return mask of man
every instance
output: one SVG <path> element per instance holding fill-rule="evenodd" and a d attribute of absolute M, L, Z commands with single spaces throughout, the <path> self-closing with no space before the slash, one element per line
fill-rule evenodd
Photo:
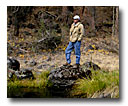
<path fill-rule="evenodd" d="M 80 17 L 77 15 L 76 14 L 73 18 L 74 20 L 73 24 L 71 26 L 69 36 L 70 34 L 70 41 L 65 51 L 66 59 L 67 63 L 66 61 L 66 65 L 65 63 L 64 66 L 70 66 L 71 60 L 70 58 L 72 50 L 75 49 L 76 61 L 76 65 L 75 63 L 74 68 L 78 68 L 80 64 L 80 58 L 81 54 L 80 50 L 82 37 L 84 34 L 84 26 L 82 25 L 80 21 Z"/>

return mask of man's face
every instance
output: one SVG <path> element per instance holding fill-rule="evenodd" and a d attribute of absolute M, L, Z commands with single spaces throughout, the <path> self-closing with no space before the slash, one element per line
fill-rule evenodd
<path fill-rule="evenodd" d="M 74 19 L 74 23 L 77 23 L 79 20 L 78 19 Z"/>

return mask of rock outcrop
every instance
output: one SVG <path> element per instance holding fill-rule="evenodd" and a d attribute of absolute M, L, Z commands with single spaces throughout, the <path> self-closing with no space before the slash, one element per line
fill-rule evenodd
<path fill-rule="evenodd" d="M 66 88 L 64 87 L 69 87 L 73 85 L 75 81 L 79 78 L 90 78 L 91 80 L 91 76 L 92 74 L 91 69 L 95 70 L 99 70 L 100 68 L 99 66 L 91 62 L 87 62 L 83 64 L 83 65 L 78 68 L 73 68 L 72 64 L 71 66 L 62 66 L 55 69 L 50 72 L 49 76 L 49 80 L 52 82 L 53 86 L 58 88 L 62 87 Z"/>
<path fill-rule="evenodd" d="M 9 79 L 10 77 L 10 79 L 14 77 L 12 76 L 15 76 L 19 79 L 32 78 L 33 80 L 34 77 L 32 72 L 29 68 L 27 69 L 20 69 L 20 65 L 19 61 L 13 58 L 8 57 L 7 60 L 7 75 Z"/>
<path fill-rule="evenodd" d="M 19 71 L 20 69 L 20 65 L 19 61 L 18 61 L 15 59 L 11 57 L 7 57 L 7 67 L 16 71 Z"/>

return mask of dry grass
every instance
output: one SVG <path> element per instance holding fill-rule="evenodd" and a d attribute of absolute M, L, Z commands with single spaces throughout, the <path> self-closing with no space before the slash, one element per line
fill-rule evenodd
<path fill-rule="evenodd" d="M 115 40 L 113 37 L 109 37 L 104 39 L 102 38 L 87 38 L 82 40 L 81 51 L 81 58 L 80 63 L 81 65 L 86 62 L 89 61 L 91 61 L 99 65 L 101 68 L 102 69 L 110 71 L 115 70 L 119 70 L 119 56 L 118 54 L 103 50 L 96 50 L 92 52 L 95 52 L 91 54 L 90 52 L 86 53 L 85 50 L 86 47 L 94 43 L 94 42 L 96 43 L 100 42 L 99 43 L 105 40 L 105 41 L 109 43 L 111 39 L 112 40 L 115 41 L 118 45 L 119 41 L 116 37 Z M 37 61 L 38 65 L 41 64 L 47 64 L 51 65 L 60 66 L 66 62 L 65 54 L 65 50 L 66 46 L 63 45 L 62 47 L 60 44 L 60 47 L 59 45 L 55 51 L 55 53 L 51 53 L 50 51 L 43 50 L 41 55 L 38 55 L 33 53 L 29 54 L 29 53 L 24 54 L 24 58 L 18 57 L 17 57 L 21 64 L 21 67 L 25 68 L 26 67 L 30 67 L 22 61 L 24 61 L 24 59 L 28 60 L 35 59 L 33 60 Z M 73 50 L 71 57 L 71 58 L 72 63 L 70 64 L 75 64 L 76 58 L 74 51 Z M 45 61 L 50 55 L 51 59 L 51 61 Z M 37 65 L 36 67 L 35 65 L 34 69 L 36 70 Z M 61 49 L 61 51 L 58 51 L 58 49 Z M 44 61 L 46 62 L 42 63 L 42 61 Z M 46 68 L 45 70 L 47 70 Z M 41 71 L 40 69 L 39 71 Z"/>
<path fill-rule="evenodd" d="M 115 70 L 119 70 L 119 56 L 115 54 L 111 53 L 107 54 L 101 53 L 97 51 L 96 53 L 91 55 L 92 54 L 89 54 L 81 53 L 81 58 L 80 63 L 81 65 L 86 62 L 89 61 L 95 62 L 94 63 L 99 65 L 101 68 L 102 69 L 110 71 Z M 64 52 L 60 52 L 59 54 L 57 53 L 53 55 L 52 54 L 51 56 L 49 52 L 47 55 L 37 55 L 32 57 L 34 58 L 30 58 L 28 57 L 27 59 L 28 61 L 32 59 L 35 59 L 35 62 L 36 60 L 38 64 L 42 64 L 42 61 L 47 59 L 49 55 L 50 55 L 51 57 L 51 61 L 46 61 L 44 62 L 45 64 L 54 65 L 57 67 L 63 65 L 66 61 L 65 54 Z M 70 64 L 75 64 L 76 58 L 75 54 L 74 53 L 73 51 L 71 55 L 71 59 L 72 63 Z M 21 60 L 25 60 L 20 58 L 19 58 L 21 65 L 21 67 L 25 68 L 26 67 L 30 67 Z M 91 61 L 91 57 L 92 55 L 92 59 Z M 35 68 L 38 66 L 33 67 Z"/>

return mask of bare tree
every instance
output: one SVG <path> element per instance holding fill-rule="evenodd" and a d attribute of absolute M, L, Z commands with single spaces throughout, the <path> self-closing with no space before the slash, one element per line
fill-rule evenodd
<path fill-rule="evenodd" d="M 112 32 L 112 36 L 117 36 L 118 34 L 119 20 L 119 7 L 115 6 L 117 7 L 113 6 L 113 21 Z"/>
<path fill-rule="evenodd" d="M 12 23 L 14 26 L 14 30 L 13 28 L 14 32 L 14 36 L 18 36 L 19 34 L 20 23 L 25 20 L 25 18 L 28 14 L 29 13 L 30 13 L 33 7 L 29 6 L 22 6 L 24 7 L 20 6 L 8 6 L 7 10 L 8 14 L 8 17 L 10 14 L 13 18 L 12 17 L 13 22 L 12 20 L 13 23 Z"/>
<path fill-rule="evenodd" d="M 113 21 L 112 32 L 112 36 L 116 35 L 115 34 L 115 7 L 113 5 L 113 19 L 112 23 Z"/>
<path fill-rule="evenodd" d="M 115 27 L 115 33 L 117 37 L 119 33 L 119 7 L 117 5 L 116 10 L 116 14 Z"/>

